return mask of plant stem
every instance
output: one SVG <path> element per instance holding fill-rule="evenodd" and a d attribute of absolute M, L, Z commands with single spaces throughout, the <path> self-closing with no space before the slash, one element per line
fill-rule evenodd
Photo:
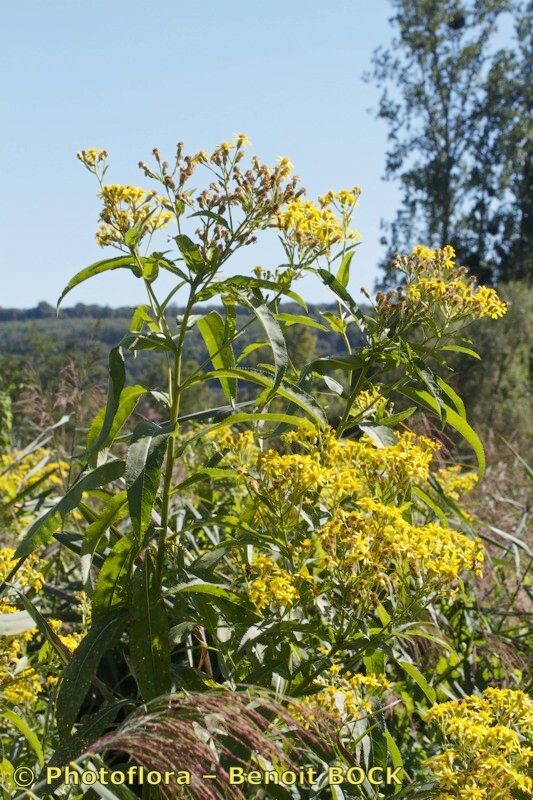
<path fill-rule="evenodd" d="M 193 281 L 190 287 L 188 300 L 184 312 L 174 355 L 174 362 L 169 374 L 169 394 L 171 403 L 170 414 L 170 422 L 171 432 L 167 444 L 162 500 L 161 522 L 156 563 L 156 582 L 161 585 L 164 562 L 165 545 L 169 519 L 171 488 L 173 471 L 175 459 L 175 438 L 179 414 L 182 356 L 184 342 L 188 322 L 196 296 L 197 281 Z M 181 572 L 183 566 L 183 555 L 178 541 L 178 567 Z"/>

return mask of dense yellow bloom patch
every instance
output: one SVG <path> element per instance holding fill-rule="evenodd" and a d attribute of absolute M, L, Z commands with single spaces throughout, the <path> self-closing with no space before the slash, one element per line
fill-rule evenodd
<path fill-rule="evenodd" d="M 298 596 L 298 591 L 294 583 L 293 576 L 284 570 L 271 558 L 264 556 L 258 556 L 252 566 L 252 570 L 257 576 L 250 584 L 250 598 L 259 610 L 266 608 L 272 603 L 281 608 L 291 605 Z"/>
<path fill-rule="evenodd" d="M 36 555 L 31 554 L 26 560 L 13 578 L 12 583 L 18 588 L 30 588 L 37 592 L 41 589 L 44 583 L 43 575 L 37 567 L 39 560 Z M 14 549 L 10 547 L 2 547 L 0 550 L 0 582 L 4 581 L 18 562 L 14 557 L 15 553 Z"/>
<path fill-rule="evenodd" d="M 165 226 L 173 217 L 173 213 L 161 207 L 162 199 L 158 197 L 155 191 L 147 191 L 135 186 L 115 184 L 101 186 L 100 196 L 104 204 L 100 216 L 102 223 L 96 234 L 97 241 L 100 246 L 107 246 L 115 243 L 122 244 L 128 231 L 135 227 L 138 231 L 138 239 Z"/>
<path fill-rule="evenodd" d="M 305 491 L 322 490 L 324 499 L 330 498 L 334 505 L 348 495 L 373 493 L 377 483 L 388 483 L 400 491 L 413 481 L 427 481 L 432 458 L 439 445 L 426 437 L 416 435 L 406 430 L 397 439 L 396 443 L 379 449 L 366 435 L 359 440 L 337 439 L 332 432 L 326 432 L 314 443 L 316 432 L 306 434 L 302 432 L 286 434 L 282 440 L 287 444 L 298 443 L 304 446 L 306 439 L 311 443 L 306 453 L 282 453 L 272 450 L 258 456 L 257 463 L 259 474 L 268 487 L 268 491 L 279 491 L 291 499 Z"/>
<path fill-rule="evenodd" d="M 456 531 L 432 523 L 422 526 L 415 526 L 405 519 L 400 508 L 384 504 L 365 496 L 358 501 L 357 510 L 346 512 L 340 508 L 329 522 L 321 529 L 320 536 L 327 554 L 329 567 L 339 569 L 346 574 L 347 580 L 355 579 L 358 586 L 377 586 L 392 581 L 408 572 L 416 582 L 424 583 L 426 591 L 444 581 L 451 583 L 458 580 L 462 572 L 478 568 L 484 558 L 481 544 Z"/>
<path fill-rule="evenodd" d="M 273 526 L 280 526 L 291 554 L 290 562 L 278 553 L 256 557 L 252 567 L 254 579 L 248 589 L 252 601 L 260 610 L 273 604 L 286 609 L 303 593 L 311 600 L 330 590 L 330 584 L 341 585 L 350 596 L 365 604 L 374 602 L 388 587 L 405 585 L 406 579 L 427 598 L 444 587 L 448 592 L 457 590 L 464 572 L 480 572 L 484 554 L 481 542 L 449 527 L 432 522 L 422 524 L 410 500 L 412 487 L 428 482 L 433 457 L 439 446 L 438 442 L 405 430 L 390 445 L 379 447 L 367 436 L 354 440 L 337 438 L 333 431 L 292 431 L 282 436 L 283 452 L 272 448 L 261 452 L 248 432 L 240 434 L 226 430 L 215 439 L 229 449 L 231 460 L 237 456 L 246 467 L 239 473 L 254 500 L 255 514 L 254 525 L 264 526 L 269 533 Z M 436 471 L 436 475 L 453 495 L 472 486 L 477 478 L 472 474 L 462 474 L 454 468 Z M 314 528 L 302 526 L 301 510 L 311 511 L 320 507 L 326 519 Z"/>
<path fill-rule="evenodd" d="M 306 697 L 302 702 L 306 707 L 306 719 L 301 721 L 308 724 L 320 717 L 320 711 L 324 710 L 331 716 L 337 719 L 341 725 L 349 725 L 371 714 L 376 701 L 391 685 L 384 675 L 367 675 L 341 670 L 340 665 L 334 664 L 327 670 L 314 682 L 317 689 L 316 693 Z M 296 714 L 300 719 L 302 714 Z"/>
<path fill-rule="evenodd" d="M 39 676 L 33 667 L 27 665 L 23 660 L 26 644 L 32 637 L 31 629 L 21 634 L 10 636 L 0 636 L 0 700 L 17 705 L 31 704 L 41 687 Z M 38 558 L 31 555 L 22 566 L 12 580 L 13 585 L 20 589 L 29 588 L 38 591 L 43 587 L 44 577 L 37 568 Z M 14 549 L 4 546 L 0 551 L 0 582 L 5 580 L 17 562 L 14 558 Z M 14 606 L 5 602 L 0 602 L 0 614 L 11 614 L 19 610 Z"/>
<path fill-rule="evenodd" d="M 0 517 L 5 525 L 17 532 L 21 531 L 32 521 L 33 512 L 26 507 L 26 502 L 32 497 L 32 489 L 41 492 L 56 486 L 62 486 L 68 474 L 68 466 L 66 462 L 55 459 L 50 451 L 44 448 L 39 449 L 24 456 L 19 450 L 4 454 L 0 454 Z M 24 499 L 16 500 L 22 492 L 26 493 Z"/>
<path fill-rule="evenodd" d="M 450 246 L 435 250 L 419 245 L 413 251 L 411 258 L 401 262 L 401 268 L 407 276 L 405 291 L 406 296 L 413 305 L 429 310 L 435 305 L 442 306 L 447 315 L 455 317 L 469 316 L 476 318 L 488 317 L 494 319 L 504 316 L 508 307 L 498 296 L 494 289 L 484 286 L 477 286 L 473 279 L 467 277 L 467 270 L 455 266 L 455 250 Z"/>
<path fill-rule="evenodd" d="M 310 201 L 299 198 L 292 201 L 285 209 L 278 212 L 277 219 L 277 227 L 281 230 L 302 249 L 317 250 L 328 255 L 333 245 L 339 242 L 354 241 L 359 240 L 359 234 L 355 231 L 348 228 L 342 218 L 338 218 L 329 205 L 334 196 L 332 193 L 331 200 L 319 207 Z"/>
<path fill-rule="evenodd" d="M 473 696 L 436 705 L 427 712 L 427 720 L 436 724 L 440 729 L 445 741 L 446 750 L 428 761 L 428 765 L 442 790 L 437 800 L 514 800 L 516 789 L 528 796 L 533 796 L 533 781 L 528 774 L 533 754 L 533 750 L 524 743 L 533 736 L 533 703 L 524 692 L 517 690 L 489 688 L 480 696 Z"/>
<path fill-rule="evenodd" d="M 475 487 L 478 482 L 478 477 L 476 473 L 470 472 L 463 472 L 460 465 L 447 466 L 436 471 L 434 476 L 447 496 L 453 500 L 457 501 L 464 495 L 468 493 Z"/>

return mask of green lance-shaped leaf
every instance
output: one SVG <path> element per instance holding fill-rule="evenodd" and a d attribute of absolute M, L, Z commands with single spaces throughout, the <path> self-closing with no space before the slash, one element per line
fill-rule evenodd
<path fill-rule="evenodd" d="M 26 721 L 19 715 L 13 711 L 9 710 L 3 710 L 0 715 L 18 730 L 26 739 L 33 750 L 41 767 L 44 765 L 44 759 L 43 750 L 38 738 Z"/>
<path fill-rule="evenodd" d="M 450 399 L 461 417 L 466 420 L 466 411 L 464 403 L 462 399 L 454 389 L 438 375 L 436 382 L 440 388 Z"/>
<path fill-rule="evenodd" d="M 403 760 L 399 747 L 386 726 L 385 729 L 384 734 L 387 745 L 388 751 L 394 768 L 402 771 L 400 774 L 403 774 Z M 401 791 L 401 784 L 396 784 L 394 790 L 394 794 L 399 794 Z"/>
<path fill-rule="evenodd" d="M 471 446 L 477 458 L 480 477 L 484 476 L 485 468 L 485 456 L 483 446 L 478 436 L 468 422 L 453 409 L 442 402 L 439 407 L 439 404 L 435 398 L 427 391 L 414 389 L 403 388 L 400 391 L 409 398 L 417 402 L 427 409 L 432 411 L 438 416 L 443 418 L 445 422 L 451 425 Z"/>
<path fill-rule="evenodd" d="M 436 694 L 435 690 L 427 681 L 418 669 L 412 664 L 406 661 L 397 661 L 398 665 L 412 678 L 432 704 L 436 702 Z"/>
<path fill-rule="evenodd" d="M 480 361 L 481 357 L 477 352 L 470 348 L 464 346 L 453 344 L 446 344 L 439 349 L 442 351 L 448 351 L 460 353 L 467 355 Z"/>
<path fill-rule="evenodd" d="M 221 585 L 199 581 L 180 586 L 174 591 L 181 594 L 203 594 L 208 595 L 214 598 L 221 598 L 226 601 L 239 606 L 246 604 L 242 596 Z"/>
<path fill-rule="evenodd" d="M 272 352 L 274 360 L 275 372 L 275 378 L 269 395 L 270 397 L 274 395 L 284 376 L 288 365 L 288 356 L 286 344 L 281 328 L 279 324 L 266 304 L 255 305 L 242 296 L 241 301 L 251 310 L 258 320 L 266 333 Z"/>
<path fill-rule="evenodd" d="M 84 492 L 96 489 L 121 477 L 124 473 L 126 464 L 123 460 L 113 460 L 96 468 L 85 474 L 71 486 L 61 500 L 44 515 L 35 521 L 18 547 L 14 557 L 19 558 L 29 555 L 40 545 L 50 543 L 56 530 L 60 527 L 62 519 L 71 511 L 79 505 Z"/>
<path fill-rule="evenodd" d="M 146 702 L 169 692 L 171 688 L 169 639 L 169 626 L 152 557 L 148 553 L 141 565 L 135 570 L 132 582 L 130 656 L 132 668 L 142 698 Z"/>
<path fill-rule="evenodd" d="M 127 502 L 127 496 L 125 491 L 121 491 L 109 499 L 104 508 L 99 515 L 89 526 L 85 532 L 81 549 L 81 557 L 82 577 L 84 584 L 88 583 L 93 556 L 104 533 L 114 521 L 124 515 L 124 508 Z"/>
<path fill-rule="evenodd" d="M 94 462 L 98 451 L 111 446 L 120 431 L 130 417 L 143 394 L 147 392 L 146 387 L 138 384 L 134 386 L 126 386 L 121 392 L 115 412 L 107 431 L 104 431 L 105 418 L 107 414 L 107 407 L 98 412 L 92 422 L 87 435 L 87 450 L 80 458 L 90 455 L 90 460 Z"/>
<path fill-rule="evenodd" d="M 92 601 L 92 612 L 94 621 L 103 618 L 112 610 L 124 609 L 128 606 L 131 587 L 130 583 L 134 559 L 138 552 L 138 546 L 130 537 L 125 536 L 117 541 L 106 558 L 101 568 L 96 581 Z"/>
<path fill-rule="evenodd" d="M 327 286 L 329 286 L 334 293 L 339 299 L 341 303 L 351 314 L 357 322 L 365 337 L 368 338 L 368 326 L 365 318 L 358 306 L 344 286 L 329 272 L 324 269 L 317 269 L 316 272 Z"/>
<path fill-rule="evenodd" d="M 198 246 L 187 235 L 177 235 L 175 239 L 184 261 L 186 265 L 192 272 L 196 273 L 205 271 L 206 264 Z"/>
<path fill-rule="evenodd" d="M 295 324 L 299 324 L 326 332 L 329 330 L 326 326 L 308 316 L 288 313 L 282 312 L 284 313 L 277 313 L 273 315 L 276 320 L 284 323 L 287 328 Z"/>
<path fill-rule="evenodd" d="M 105 272 L 122 268 L 130 269 L 136 277 L 142 277 L 142 273 L 134 258 L 130 255 L 126 255 L 108 259 L 101 260 L 90 265 L 79 272 L 72 278 L 64 289 L 58 301 L 58 308 L 67 293 L 80 284 L 94 276 Z M 141 257 L 139 260 L 142 266 L 151 259 Z"/>
<path fill-rule="evenodd" d="M 215 370 L 222 369 L 231 369 L 235 367 L 235 359 L 232 347 L 226 336 L 226 326 L 220 314 L 216 311 L 211 311 L 197 322 L 197 326 L 203 339 Z M 230 403 L 235 401 L 237 392 L 237 379 L 220 376 L 220 383 L 225 397 Z"/>
<path fill-rule="evenodd" d="M 121 349 L 118 345 L 110 350 L 108 371 L 109 375 L 107 404 L 95 417 L 88 431 L 86 450 L 79 458 L 85 458 L 95 454 L 103 448 L 109 446 L 132 412 L 142 394 L 147 391 L 145 387 L 138 385 L 124 388 L 126 375 L 124 361 Z"/>
<path fill-rule="evenodd" d="M 160 481 L 161 468 L 170 431 L 165 431 L 155 423 L 143 420 L 134 430 L 127 455 L 125 477 L 128 502 L 133 529 L 139 541 L 150 520 Z"/>
<path fill-rule="evenodd" d="M 92 679 L 95 675 L 102 656 L 122 632 L 126 626 L 127 615 L 120 611 L 113 611 L 94 623 L 91 628 L 74 653 L 72 658 L 63 671 L 56 706 L 56 718 L 59 737 L 65 737 L 69 736 Z"/>
<path fill-rule="evenodd" d="M 320 426 L 324 426 L 327 422 L 324 411 L 314 398 L 299 386 L 284 379 L 277 390 L 277 394 L 293 403 L 304 411 Z M 271 389 L 273 382 L 273 375 L 264 370 L 255 370 L 242 367 L 237 368 L 214 371 L 196 375 L 184 382 L 183 388 L 189 387 L 197 383 L 218 378 L 222 375 L 239 378 L 259 385 L 267 389 Z"/>
<path fill-rule="evenodd" d="M 354 252 L 352 251 L 345 254 L 341 262 L 336 278 L 339 283 L 345 290 L 348 285 L 350 273 L 350 267 Z"/>
<path fill-rule="evenodd" d="M 275 282 L 243 275 L 236 275 L 228 278 L 223 281 L 213 281 L 199 292 L 197 298 L 198 302 L 208 300 L 217 295 L 225 294 L 228 292 L 238 292 L 239 290 L 256 291 L 263 289 L 274 292 L 275 296 L 285 296 L 291 299 L 307 311 L 307 306 L 305 302 L 297 293 L 290 289 L 280 286 L 280 284 Z"/>

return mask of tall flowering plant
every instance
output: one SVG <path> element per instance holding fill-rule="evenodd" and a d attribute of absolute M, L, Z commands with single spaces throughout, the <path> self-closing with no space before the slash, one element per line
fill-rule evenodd
<path fill-rule="evenodd" d="M 159 714 L 188 714 L 196 696 L 225 690 L 216 696 L 216 725 L 231 733 L 236 708 L 252 708 L 254 694 L 276 698 L 268 707 L 268 724 L 286 737 L 279 751 L 266 746 L 262 754 L 256 730 L 249 740 L 228 751 L 206 718 L 191 720 L 191 737 L 212 741 L 205 766 L 219 777 L 218 791 L 229 797 L 258 797 L 259 788 L 221 789 L 231 758 L 275 770 L 275 754 L 311 749 L 327 731 L 327 746 L 314 748 L 315 769 L 312 782 L 297 789 L 277 785 L 276 797 L 408 796 L 416 789 L 431 742 L 412 757 L 401 749 L 414 715 L 453 694 L 455 684 L 446 669 L 428 674 L 416 659 L 422 642 L 455 659 L 439 623 L 447 605 L 465 592 L 465 580 L 481 572 L 485 553 L 459 503 L 484 472 L 484 447 L 469 424 L 463 402 L 446 378 L 446 357 L 457 351 L 476 357 L 460 331 L 471 319 L 502 316 L 507 308 L 493 289 L 475 286 L 449 246 L 439 250 L 420 246 L 394 264 L 406 277 L 399 290 L 378 295 L 374 308 L 362 310 L 347 289 L 358 235 L 350 222 L 359 196 L 357 187 L 308 201 L 286 157 L 269 167 L 255 157 L 248 161 L 244 134 L 210 152 L 186 155 L 180 143 L 171 164 L 156 149 L 152 166 L 140 162 L 148 188 L 107 183 L 107 152 L 85 149 L 78 158 L 98 182 L 102 206 L 97 244 L 119 251 L 77 273 L 63 291 L 60 300 L 81 283 L 111 269 L 145 285 L 146 302 L 134 310 L 126 335 L 110 352 L 107 402 L 88 429 L 84 450 L 77 454 L 77 475 L 65 492 L 50 498 L 17 546 L 11 579 L 60 542 L 70 555 L 70 580 L 84 596 L 87 626 L 75 650 L 64 652 L 36 597 L 19 591 L 20 601 L 62 661 L 49 745 L 55 765 L 81 758 L 95 737 L 108 734 L 92 751 L 116 748 L 144 759 L 136 733 L 144 723 L 147 760 L 160 718 L 142 717 L 144 705 L 158 700 Z M 292 326 L 309 326 L 339 337 L 341 350 L 300 367 L 291 364 L 284 334 Z M 477 468 L 446 467 L 439 459 L 440 440 L 415 432 L 419 414 L 434 418 L 434 428 L 448 426 L 471 446 Z M 368 780 L 340 795 L 327 781 L 329 766 L 339 764 L 402 771 L 405 784 L 380 787 Z M 250 274 L 227 274 L 226 264 L 270 229 L 279 237 L 281 264 L 275 268 L 255 267 Z M 147 350 L 164 360 L 167 383 L 162 387 L 127 383 L 128 360 Z M 312 319 L 294 287 L 300 277 L 312 272 L 330 293 L 333 308 Z M 208 382 L 220 386 L 221 406 L 181 414 L 181 397 Z M 198 331 L 206 349 L 201 367 L 186 374 L 183 364 L 191 336 Z M 428 768 L 433 788 L 444 773 L 444 759 L 436 755 Z M 109 734 L 117 717 L 138 706 L 122 734 Z M 177 791 L 196 797 L 219 797 L 198 783 Z M 446 766 L 460 788 L 462 760 L 449 757 Z M 177 291 L 187 296 L 177 320 L 168 313 Z M 186 763 L 192 752 L 176 742 L 172 754 Z M 140 412 L 147 399 L 160 410 L 151 420 Z M 160 291 L 160 274 L 170 276 L 172 287 L 165 296 Z M 253 325 L 259 339 L 243 346 L 243 334 Z M 298 313 L 284 311 L 285 299 L 300 306 Z M 517 776 L 524 762 L 515 758 L 511 765 Z M 478 770 L 481 790 L 488 773 Z"/>

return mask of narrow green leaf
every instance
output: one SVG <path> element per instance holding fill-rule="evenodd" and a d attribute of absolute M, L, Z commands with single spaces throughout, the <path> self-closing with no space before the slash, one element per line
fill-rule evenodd
<path fill-rule="evenodd" d="M 466 420 L 466 411 L 464 403 L 462 399 L 454 389 L 445 381 L 441 377 L 437 377 L 436 381 L 438 385 L 442 390 L 450 399 L 461 417 Z"/>
<path fill-rule="evenodd" d="M 252 290 L 266 289 L 274 292 L 276 296 L 287 296 L 307 311 L 307 306 L 305 302 L 297 293 L 290 289 L 281 287 L 278 283 L 264 279 L 256 278 L 244 275 L 236 275 L 219 282 L 213 281 L 198 294 L 198 301 L 203 301 L 208 300 L 217 295 L 220 295 L 237 290 Z"/>
<path fill-rule="evenodd" d="M 176 353 L 176 345 L 173 338 L 163 333 L 154 332 L 150 333 L 144 333 L 130 332 L 123 337 L 119 344 L 132 351 L 143 350 L 166 350 L 173 353 Z"/>
<path fill-rule="evenodd" d="M 72 658 L 63 671 L 56 706 L 56 718 L 59 737 L 69 736 L 90 684 L 95 674 L 102 657 L 109 647 L 125 628 L 127 616 L 121 612 L 112 612 L 93 624 L 93 625 L 74 653 Z"/>
<path fill-rule="evenodd" d="M 389 730 L 385 728 L 384 734 L 387 744 L 389 754 L 394 768 L 397 769 L 401 769 L 403 775 L 403 759 L 399 748 Z M 398 794 L 402 790 L 401 784 L 395 784 L 394 794 Z"/>
<path fill-rule="evenodd" d="M 99 515 L 89 526 L 85 532 L 81 549 L 81 557 L 82 579 L 86 585 L 90 575 L 90 570 L 93 556 L 104 533 L 115 520 L 123 515 L 124 510 L 127 500 L 127 496 L 125 491 L 121 491 L 109 499 L 104 508 Z"/>
<path fill-rule="evenodd" d="M 45 639 L 49 642 L 53 649 L 59 657 L 61 661 L 65 664 L 69 662 L 70 653 L 67 647 L 63 643 L 47 621 L 36 607 L 32 601 L 21 592 L 18 592 L 21 601 L 28 613 L 34 621 L 36 626 Z"/>
<path fill-rule="evenodd" d="M 108 363 L 108 390 L 107 401 L 100 428 L 97 434 L 94 426 L 89 429 L 87 450 L 82 457 L 86 457 L 96 450 L 100 449 L 104 446 L 109 433 L 119 405 L 120 397 L 122 391 L 124 387 L 126 376 L 124 360 L 121 348 L 118 345 L 110 350 Z"/>
<path fill-rule="evenodd" d="M 453 344 L 448 344 L 450 345 L 445 345 L 440 348 L 441 350 L 462 353 L 468 355 L 473 358 L 480 360 L 481 356 L 475 351 L 467 347 L 462 346 Z"/>
<path fill-rule="evenodd" d="M 38 738 L 24 719 L 13 711 L 9 710 L 0 711 L 0 716 L 5 719 L 18 729 L 21 734 L 25 737 L 37 757 L 38 762 L 41 767 L 44 765 L 44 757 L 43 750 Z"/>
<path fill-rule="evenodd" d="M 336 278 L 339 283 L 345 290 L 348 285 L 350 272 L 350 267 L 354 252 L 352 251 L 347 253 L 346 253 L 341 262 Z"/>
<path fill-rule="evenodd" d="M 346 289 L 331 273 L 324 269 L 317 269 L 316 272 L 321 278 L 324 283 L 329 287 L 340 300 L 342 304 L 352 315 L 358 324 L 360 329 L 367 338 L 368 336 L 368 327 L 364 316 L 357 304 Z"/>
<path fill-rule="evenodd" d="M 416 406 L 411 406 L 405 410 L 389 416 L 384 417 L 379 420 L 380 425 L 389 427 L 393 427 L 404 420 L 410 417 L 414 413 L 416 412 L 417 408 Z"/>
<path fill-rule="evenodd" d="M 206 594 L 210 596 L 220 598 L 237 605 L 242 605 L 244 601 L 241 596 L 221 585 L 210 583 L 197 582 L 179 586 L 176 590 L 177 593 L 184 594 Z"/>
<path fill-rule="evenodd" d="M 168 619 L 164 606 L 151 554 L 147 554 L 142 564 L 135 570 L 132 581 L 130 655 L 133 671 L 143 700 L 147 702 L 170 691 L 171 687 Z"/>
<path fill-rule="evenodd" d="M 226 336 L 226 327 L 222 318 L 217 311 L 211 311 L 197 322 L 197 327 L 201 334 L 215 370 L 226 368 L 230 369 L 235 367 L 235 360 L 233 350 Z M 226 399 L 231 403 L 236 400 L 237 380 L 226 377 L 220 377 L 220 383 Z"/>
<path fill-rule="evenodd" d="M 152 323 L 152 318 L 149 312 L 150 308 L 147 304 L 142 304 L 137 306 L 131 318 L 129 328 L 130 332 L 140 331 L 144 323 Z"/>
<path fill-rule="evenodd" d="M 161 427 L 154 422 L 143 421 L 135 428 L 127 455 L 125 477 L 128 502 L 133 529 L 138 538 L 139 542 L 150 520 L 160 481 L 161 468 L 170 431 L 163 431 Z"/>
<path fill-rule="evenodd" d="M 266 304 L 256 305 L 247 301 L 243 297 L 243 302 L 250 308 L 262 326 L 267 336 L 273 354 L 275 370 L 275 378 L 269 396 L 274 395 L 284 376 L 288 365 L 288 354 L 285 340 L 279 324 Z"/>
<path fill-rule="evenodd" d="M 96 416 L 88 432 L 87 443 L 93 456 L 91 460 L 94 460 L 96 452 L 111 445 L 133 412 L 143 394 L 147 393 L 147 388 L 142 385 L 133 385 L 124 388 L 121 393 L 118 406 L 110 427 L 105 437 L 102 437 L 97 433 L 103 420 L 103 415 L 101 411 Z M 91 446 L 91 443 L 96 436 L 102 440 L 100 444 Z"/>
<path fill-rule="evenodd" d="M 442 407 L 442 413 L 444 420 L 454 428 L 471 446 L 475 454 L 477 459 L 480 477 L 484 476 L 485 468 L 485 456 L 483 446 L 479 438 L 473 429 L 466 420 L 450 407 L 445 404 L 441 404 L 441 408 L 433 396 L 424 390 L 410 389 L 405 388 L 399 390 L 411 399 L 417 402 L 426 408 L 432 411 L 440 417 Z"/>
<path fill-rule="evenodd" d="M 412 678 L 432 704 L 436 702 L 436 694 L 435 690 L 427 681 L 418 669 L 412 664 L 406 661 L 397 661 L 398 665 Z"/>
<path fill-rule="evenodd" d="M 292 402 L 303 410 L 321 426 L 328 424 L 323 410 L 312 396 L 296 385 L 284 379 L 277 390 L 277 394 Z M 222 376 L 235 377 L 254 383 L 269 389 L 273 386 L 272 375 L 265 371 L 240 367 L 229 370 L 220 370 L 205 373 L 194 376 L 184 383 L 185 388 L 201 382 Z"/>
<path fill-rule="evenodd" d="M 14 557 L 20 558 L 32 552 L 41 544 L 48 544 L 52 541 L 53 535 L 67 514 L 78 506 L 84 492 L 92 490 L 118 479 L 124 474 L 126 463 L 121 460 L 114 460 L 104 464 L 85 474 L 71 486 L 60 501 L 44 515 L 35 521 L 18 547 Z"/>
<path fill-rule="evenodd" d="M 95 621 L 106 618 L 110 611 L 124 609 L 128 606 L 131 586 L 130 585 L 133 562 L 139 549 L 129 537 L 124 536 L 114 545 L 101 568 L 96 581 L 92 601 L 92 614 Z"/>
<path fill-rule="evenodd" d="M 419 487 L 415 486 L 412 489 L 413 494 L 415 495 L 433 511 L 440 521 L 442 525 L 447 527 L 448 523 L 446 515 L 437 503 L 423 490 Z"/>
<path fill-rule="evenodd" d="M 129 269 L 138 277 L 142 277 L 138 266 L 131 255 L 130 255 L 101 260 L 90 265 L 79 272 L 71 279 L 63 291 L 57 303 L 58 308 L 64 298 L 73 288 L 92 277 L 105 272 L 121 268 Z M 141 264 L 143 260 L 141 257 Z"/>
<path fill-rule="evenodd" d="M 204 271 L 206 266 L 198 245 L 193 242 L 187 235 L 178 235 L 175 238 L 177 244 L 186 265 L 191 271 L 196 273 Z"/>
<path fill-rule="evenodd" d="M 259 349 L 270 346 L 268 341 L 256 341 L 258 342 L 253 342 L 245 346 L 241 352 L 236 360 L 238 365 L 242 361 L 246 359 L 251 353 Z"/>
<path fill-rule="evenodd" d="M 275 319 L 283 323 L 288 327 L 297 324 L 299 324 L 326 332 L 328 332 L 328 327 L 310 317 L 306 316 L 287 313 L 277 313 L 273 315 Z"/>

